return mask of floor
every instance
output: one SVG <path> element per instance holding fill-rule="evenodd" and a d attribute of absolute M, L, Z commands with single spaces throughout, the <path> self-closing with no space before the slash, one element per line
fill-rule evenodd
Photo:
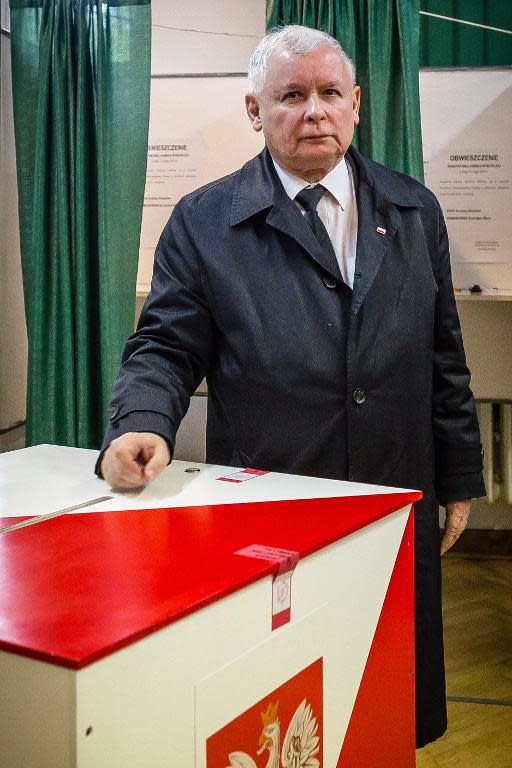
<path fill-rule="evenodd" d="M 417 752 L 416 767 L 424 768 L 512 768 L 512 560 L 503 558 L 483 559 L 454 555 L 444 558 L 443 565 L 445 644 L 449 722 L 447 734 L 436 742 Z"/>

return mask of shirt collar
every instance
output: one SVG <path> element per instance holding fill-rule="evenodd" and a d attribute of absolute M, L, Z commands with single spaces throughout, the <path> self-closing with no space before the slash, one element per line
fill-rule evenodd
<path fill-rule="evenodd" d="M 319 181 L 331 194 L 344 211 L 347 207 L 350 189 L 349 176 L 349 170 L 344 156 L 340 161 L 324 178 Z M 313 185 L 301 178 L 290 173 L 281 167 L 273 157 L 272 159 L 277 173 L 287 194 L 291 199 L 295 198 L 297 194 L 305 188 Z"/>

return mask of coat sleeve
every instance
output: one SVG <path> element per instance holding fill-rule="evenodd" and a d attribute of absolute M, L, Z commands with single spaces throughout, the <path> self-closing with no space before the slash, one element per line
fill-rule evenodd
<path fill-rule="evenodd" d="M 460 325 L 457 311 L 452 282 L 447 231 L 442 213 L 438 205 L 439 217 L 437 263 L 434 268 L 438 288 L 436 303 L 433 372 L 433 427 L 436 463 L 436 474 L 435 485 L 437 498 L 442 503 L 482 496 L 486 494 L 483 480 L 480 435 L 474 399 L 470 387 L 470 375 L 466 362 Z"/>
<path fill-rule="evenodd" d="M 151 290 L 143 308 L 136 332 L 127 340 L 109 411 L 109 420 L 100 456 L 96 468 L 97 473 L 103 453 L 113 439 L 129 431 L 150 431 L 159 434 L 167 441 L 172 457 L 177 429 L 188 408 L 191 396 L 208 371 L 212 352 L 213 335 L 211 317 L 203 294 L 200 268 L 186 202 L 182 201 L 176 207 L 162 234 L 156 250 Z"/>

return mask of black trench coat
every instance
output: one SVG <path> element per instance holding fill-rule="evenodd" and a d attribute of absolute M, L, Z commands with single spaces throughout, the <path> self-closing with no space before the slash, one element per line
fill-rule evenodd
<path fill-rule="evenodd" d="M 151 291 L 142 313 L 137 332 L 128 340 L 111 407 L 104 445 L 126 431 L 154 431 L 165 437 L 171 447 L 194 390 L 206 374 L 208 382 L 207 462 L 422 489 L 424 496 L 415 513 L 415 545 L 417 740 L 419 746 L 440 736 L 446 728 L 440 586 L 438 503 L 484 495 L 479 434 L 452 287 L 446 227 L 436 198 L 418 182 L 366 159 L 351 147 L 347 156 L 356 180 L 359 223 L 354 287 L 350 302 L 338 268 L 322 250 L 298 209 L 285 193 L 266 150 L 235 173 L 186 196 L 176 207 L 158 243 Z"/>

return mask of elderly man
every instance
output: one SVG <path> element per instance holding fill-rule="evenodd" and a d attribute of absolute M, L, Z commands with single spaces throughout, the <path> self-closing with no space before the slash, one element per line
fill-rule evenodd
<path fill-rule="evenodd" d="M 246 109 L 254 131 L 263 131 L 266 148 L 240 170 L 185 197 L 176 207 L 157 247 L 152 287 L 135 334 L 128 341 L 115 390 L 99 470 L 114 487 L 136 487 L 155 477 L 172 458 L 175 435 L 193 392 L 205 375 L 208 382 L 207 462 L 423 489 L 424 499 L 416 508 L 417 746 L 441 736 L 446 726 L 440 591 L 440 554 L 450 546 L 465 526 L 471 497 L 484 495 L 478 427 L 452 288 L 446 227 L 436 198 L 418 182 L 362 157 L 351 145 L 355 125 L 359 122 L 360 89 L 355 83 L 353 65 L 334 39 L 316 30 L 293 26 L 268 33 L 251 58 Z M 447 508 L 447 523 L 439 546 L 438 501 Z"/>

